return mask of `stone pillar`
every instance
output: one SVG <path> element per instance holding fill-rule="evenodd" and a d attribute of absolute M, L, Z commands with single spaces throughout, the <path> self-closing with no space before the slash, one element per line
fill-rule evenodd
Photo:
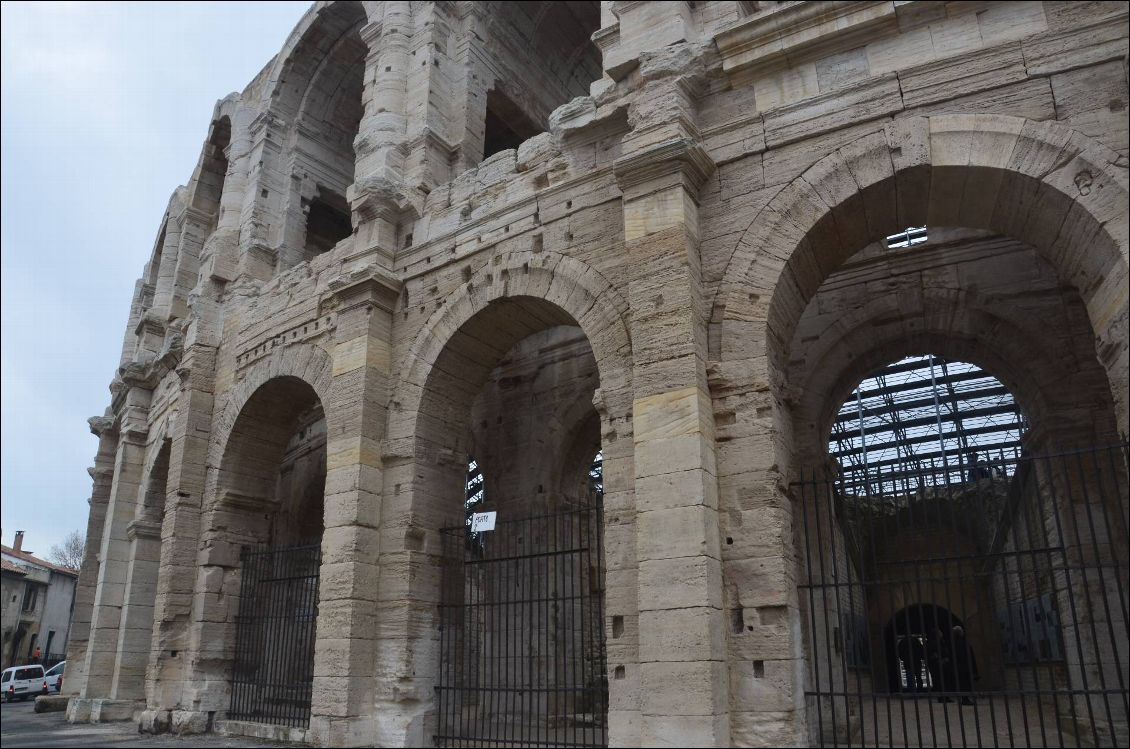
<path fill-rule="evenodd" d="M 363 96 L 365 110 L 354 145 L 356 154 L 355 179 L 348 192 L 353 222 L 357 228 L 351 260 L 372 255 L 378 267 L 391 272 L 402 224 L 413 221 L 418 215 L 403 181 L 404 164 L 403 147 L 406 138 L 408 81 L 409 71 L 413 61 L 410 50 L 413 24 L 411 4 L 407 2 L 390 2 L 385 4 L 384 20 L 379 24 L 368 24 L 360 32 L 369 50 L 366 60 L 366 84 Z"/>
<path fill-rule="evenodd" d="M 99 437 L 99 446 L 94 465 L 89 471 L 94 483 L 91 498 L 84 556 L 76 590 L 67 651 L 68 668 L 64 680 L 64 688 L 69 696 L 79 696 L 85 691 L 86 673 L 86 658 L 100 566 L 100 553 L 107 508 L 113 485 L 115 459 L 117 451 L 117 432 L 112 428 L 113 420 L 108 417 L 94 417 L 89 420 L 92 432 Z"/>
<path fill-rule="evenodd" d="M 103 698 L 111 696 L 118 655 L 119 630 L 127 580 L 131 544 L 127 528 L 134 518 L 146 447 L 147 419 L 151 391 L 135 386 L 126 391 L 122 408 L 122 422 L 115 460 L 113 481 L 107 506 L 100 550 L 100 563 L 96 594 L 91 618 L 89 642 L 84 665 L 86 679 L 81 696 L 85 698 Z"/>
<path fill-rule="evenodd" d="M 215 348 L 191 342 L 177 372 L 182 376 L 182 389 L 178 397 L 178 411 L 170 430 L 171 445 L 166 499 L 161 529 L 161 552 L 154 605 L 154 624 L 150 648 L 146 693 L 148 710 L 190 709 L 182 704 L 184 679 L 188 676 L 189 627 L 192 618 L 194 586 L 209 438 L 214 400 L 212 391 L 215 363 Z M 152 728 L 159 729 L 165 727 L 158 722 Z M 188 338 L 194 338 L 191 327 Z"/>
<path fill-rule="evenodd" d="M 632 134 L 614 168 L 623 193 L 625 240 L 634 273 L 628 288 L 632 317 L 634 399 L 633 410 L 637 551 L 639 561 L 640 743 L 645 746 L 723 746 L 729 744 L 728 699 L 713 414 L 706 378 L 706 335 L 699 253 L 697 190 L 714 167 L 703 148 L 674 123 Z M 679 91 L 673 86 L 669 96 L 678 100 Z"/>
<path fill-rule="evenodd" d="M 315 745 L 372 746 L 375 728 L 373 710 L 375 695 L 379 534 L 382 482 L 381 442 L 386 429 L 392 314 L 399 291 L 399 281 L 374 269 L 330 282 L 339 303 L 330 402 L 324 404 L 327 418 L 327 471 L 310 736 Z"/>
<path fill-rule="evenodd" d="M 164 321 L 168 319 L 174 295 L 176 271 L 182 226 L 180 217 L 173 215 L 172 210 L 181 207 L 175 195 L 170 205 L 170 213 L 166 219 L 160 258 L 153 300 L 152 310 L 160 321 Z"/>
<path fill-rule="evenodd" d="M 287 138 L 285 124 L 270 113 L 264 113 L 250 124 L 248 140 L 251 144 L 248 156 L 249 171 L 241 216 L 235 276 L 265 281 L 273 277 L 277 265 L 288 267 L 278 256 L 287 223 L 284 214 L 284 207 L 290 197 L 290 177 L 282 151 Z M 302 246 L 291 249 L 300 260 Z"/>
<path fill-rule="evenodd" d="M 172 288 L 168 310 L 169 319 L 184 319 L 188 317 L 188 296 L 197 284 L 200 272 L 200 262 L 204 244 L 211 232 L 213 216 L 190 206 L 185 206 L 177 220 L 181 227 Z"/>
<path fill-rule="evenodd" d="M 127 525 L 126 532 L 130 547 L 128 567 L 117 647 L 118 655 L 114 665 L 110 697 L 121 700 L 139 700 L 144 698 L 144 682 L 152 635 L 154 603 L 160 553 L 160 524 L 146 519 L 135 519 Z"/>

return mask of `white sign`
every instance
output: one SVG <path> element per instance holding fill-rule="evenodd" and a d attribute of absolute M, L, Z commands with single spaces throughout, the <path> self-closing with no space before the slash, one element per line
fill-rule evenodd
<path fill-rule="evenodd" d="M 471 531 L 474 532 L 491 531 L 495 529 L 495 525 L 497 512 L 491 510 L 490 512 L 476 513 L 472 514 Z"/>

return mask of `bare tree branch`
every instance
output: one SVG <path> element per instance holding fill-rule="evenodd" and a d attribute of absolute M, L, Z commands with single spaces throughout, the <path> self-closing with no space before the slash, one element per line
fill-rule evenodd
<path fill-rule="evenodd" d="M 85 536 L 79 531 L 75 530 L 69 533 L 64 539 L 62 543 L 52 546 L 48 556 L 49 560 L 61 566 L 78 571 L 81 567 L 85 549 Z"/>

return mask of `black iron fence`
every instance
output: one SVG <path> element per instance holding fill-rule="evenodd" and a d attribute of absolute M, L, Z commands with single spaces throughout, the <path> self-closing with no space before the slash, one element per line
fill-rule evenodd
<path fill-rule="evenodd" d="M 241 557 L 242 575 L 230 709 L 227 716 L 231 719 L 307 728 L 310 716 L 320 561 L 320 544 L 243 550 Z"/>
<path fill-rule="evenodd" d="M 598 507 L 586 507 L 559 513 L 513 520 L 500 516 L 494 530 L 477 532 L 471 544 L 466 525 L 442 531 L 445 555 L 440 611 L 441 659 L 437 685 L 437 746 L 607 746 L 607 690 L 604 630 L 604 582 L 602 540 L 602 510 Z"/>
<path fill-rule="evenodd" d="M 980 462 L 974 470 L 957 470 L 940 460 L 912 471 L 830 477 L 817 471 L 792 487 L 801 508 L 804 531 L 800 551 L 807 573 L 800 590 L 810 657 L 806 699 L 812 743 L 841 746 L 1126 746 L 1128 705 L 1127 578 L 1127 445 L 1121 445 L 1049 455 L 1010 455 Z"/>

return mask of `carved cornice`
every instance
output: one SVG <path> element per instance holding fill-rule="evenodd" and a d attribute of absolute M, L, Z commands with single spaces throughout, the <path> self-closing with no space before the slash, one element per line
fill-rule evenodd
<path fill-rule="evenodd" d="M 161 535 L 161 524 L 155 521 L 146 519 L 135 519 L 127 524 L 126 529 L 127 538 L 132 541 L 139 538 L 160 539 Z"/>
<path fill-rule="evenodd" d="M 389 313 L 393 312 L 403 283 L 397 278 L 374 267 L 369 267 L 347 275 L 342 275 L 330 281 L 329 288 L 332 296 L 337 305 L 339 315 L 357 307 L 365 305 L 378 308 Z"/>
<path fill-rule="evenodd" d="M 798 59 L 833 54 L 858 46 L 862 37 L 871 38 L 899 32 L 895 4 L 889 0 L 879 1 L 832 2 L 828 0 L 787 4 L 747 18 L 716 34 L 714 38 L 726 73 L 752 76 L 795 63 Z"/>
<path fill-rule="evenodd" d="M 357 181 L 351 188 L 351 209 L 358 214 L 362 221 L 381 219 L 394 223 L 398 223 L 404 220 L 415 220 L 418 216 L 416 209 L 408 194 L 399 181 L 383 175 L 374 175 Z"/>
<path fill-rule="evenodd" d="M 715 165 L 701 144 L 689 138 L 671 138 L 647 149 L 621 157 L 614 162 L 615 176 L 622 191 L 626 192 L 633 188 L 675 176 L 681 178 L 688 189 L 697 194 L 698 189 L 714 170 Z"/>
<path fill-rule="evenodd" d="M 103 415 L 99 416 L 93 416 L 87 419 L 91 433 L 98 437 L 102 437 L 104 433 L 113 428 L 115 419 L 109 415 Z"/>
<path fill-rule="evenodd" d="M 224 491 L 220 498 L 220 503 L 223 507 L 238 510 L 243 510 L 251 512 L 263 512 L 271 509 L 274 505 L 274 501 L 268 497 L 248 495 L 230 491 Z"/>

